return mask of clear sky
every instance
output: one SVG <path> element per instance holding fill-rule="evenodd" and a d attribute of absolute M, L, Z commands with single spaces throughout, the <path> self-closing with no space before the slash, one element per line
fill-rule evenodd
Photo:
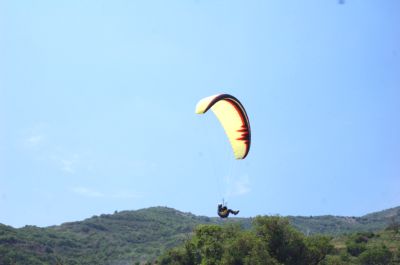
<path fill-rule="evenodd" d="M 318 215 L 327 214 L 356 216 L 400 205 L 400 0 L 346 0 L 342 5 L 336 0 L 114 0 L 22 1 L 0 0 L 0 223 L 19 227 L 27 224 L 45 226 L 84 219 L 99 214 L 157 206 L 167 206 L 199 215 L 216 216 L 216 204 L 223 198 L 244 217 L 267 214 L 294 215 Z M 235 161 L 227 139 L 214 114 L 196 115 L 194 111 L 197 100 L 217 93 L 229 93 L 240 99 L 247 110 L 252 128 L 252 145 L 248 157 L 242 161 Z"/>

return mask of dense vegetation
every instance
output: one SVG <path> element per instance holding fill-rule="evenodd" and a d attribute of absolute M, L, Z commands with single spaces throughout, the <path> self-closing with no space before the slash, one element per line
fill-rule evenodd
<path fill-rule="evenodd" d="M 276 217 L 259 217 L 254 220 L 252 229 L 243 229 L 236 225 L 227 225 L 223 226 L 213 225 L 201 225 L 196 228 L 193 236 L 182 245 L 170 250 L 158 259 L 157 263 L 163 265 L 297 265 L 381 265 L 400 264 L 400 235 L 399 230 L 392 227 L 378 233 L 368 232 L 361 232 L 334 238 L 330 236 L 318 235 L 306 236 L 289 224 L 288 218 Z"/>
<path fill-rule="evenodd" d="M 163 265 L 176 265 L 180 264 L 185 265 L 204 264 L 215 265 L 219 264 L 224 265 L 242 264 L 247 265 L 258 265 L 267 264 L 276 265 L 280 264 L 293 265 L 315 265 L 325 258 L 325 256 L 333 251 L 333 246 L 330 242 L 330 238 L 326 236 L 316 236 L 306 237 L 300 232 L 292 227 L 289 223 L 287 219 L 278 217 L 257 217 L 254 221 L 253 229 L 249 230 L 244 230 L 237 226 L 233 226 L 201 225 L 196 228 L 194 236 L 189 240 L 182 247 L 171 250 L 166 254 L 160 258 L 159 263 Z"/>
<path fill-rule="evenodd" d="M 127 211 L 93 217 L 83 221 L 67 223 L 57 226 L 43 228 L 28 226 L 18 229 L 0 224 L 0 264 L 33 264 L 138 264 L 148 261 L 155 261 L 164 264 L 317 264 L 316 261 L 321 260 L 320 264 L 361 264 L 388 264 L 397 262 L 399 255 L 399 207 L 365 216 L 361 219 L 329 216 L 321 217 L 281 217 L 233 218 L 227 220 L 198 216 L 188 213 L 184 213 L 165 207 L 154 207 L 136 211 Z M 380 256 L 382 260 L 368 263 L 372 259 Z M 386 227 L 386 231 L 376 232 Z M 353 219 L 357 221 L 343 221 Z M 321 236 L 317 232 L 326 235 Z M 290 255 L 290 259 L 284 255 Z"/>

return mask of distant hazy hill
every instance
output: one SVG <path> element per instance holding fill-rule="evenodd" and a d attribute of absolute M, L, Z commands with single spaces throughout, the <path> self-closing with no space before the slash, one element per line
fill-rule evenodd
<path fill-rule="evenodd" d="M 355 232 L 366 231 L 377 231 L 383 229 L 394 222 L 400 222 L 400 206 L 382 211 L 369 214 L 359 217 L 348 217 L 327 215 L 325 216 L 312 216 L 308 217 L 296 216 L 290 216 L 288 217 L 293 225 L 305 234 L 313 234 L 318 233 L 323 234 L 336 235 Z"/>
<path fill-rule="evenodd" d="M 194 227 L 200 224 L 220 224 L 228 222 L 239 222 L 245 227 L 250 227 L 251 218 L 233 218 L 223 222 L 218 218 L 212 218 L 185 213 L 166 207 L 153 207 L 141 210 L 117 212 L 113 214 L 105 214 L 77 222 L 65 223 L 59 226 L 40 228 L 33 226 L 27 226 L 17 229 L 0 224 L 0 264 L 114 264 L 134 264 L 139 261 L 150 260 L 158 256 L 165 250 L 180 244 L 189 237 Z M 400 222 L 400 207 L 358 217 L 319 216 L 313 217 L 289 217 L 293 225 L 305 233 L 341 234 L 348 232 L 381 230 L 393 222 Z"/>

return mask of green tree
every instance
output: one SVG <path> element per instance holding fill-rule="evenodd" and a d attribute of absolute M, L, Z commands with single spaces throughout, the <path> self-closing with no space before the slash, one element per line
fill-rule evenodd
<path fill-rule="evenodd" d="M 271 257 L 271 256 L 267 250 L 267 246 L 260 240 L 261 241 L 256 241 L 249 255 L 244 258 L 243 263 L 245 265 L 280 265 L 280 264 L 275 258 Z"/>
<path fill-rule="evenodd" d="M 307 263 L 311 265 L 316 265 L 320 263 L 327 255 L 332 253 L 334 249 L 334 246 L 329 242 L 331 242 L 331 238 L 326 236 L 318 235 L 314 236 L 308 237 L 305 240 L 305 241 L 307 248 Z"/>
<path fill-rule="evenodd" d="M 254 228 L 258 237 L 259 236 L 267 243 L 270 255 L 276 259 L 277 261 L 286 265 L 307 265 L 307 248 L 304 241 L 304 235 L 302 234 L 291 226 L 287 218 L 277 217 L 264 217 L 258 216 L 254 221 Z"/>
<path fill-rule="evenodd" d="M 346 248 L 348 253 L 353 256 L 357 257 L 367 249 L 367 244 L 370 238 L 372 238 L 375 236 L 374 233 L 370 232 L 359 232 L 350 236 L 348 240 L 346 242 Z"/>
<path fill-rule="evenodd" d="M 267 244 L 259 238 L 255 236 L 255 234 L 248 231 L 244 231 L 239 234 L 236 234 L 234 238 L 230 239 L 225 245 L 224 253 L 221 262 L 222 265 L 274 265 L 279 263 L 269 255 L 268 248 Z"/>
<path fill-rule="evenodd" d="M 202 258 L 201 265 L 217 265 L 221 259 L 223 252 L 223 246 L 222 242 L 224 237 L 223 236 L 223 232 L 221 227 L 216 225 L 199 225 L 195 230 L 194 243 L 200 254 Z"/>
<path fill-rule="evenodd" d="M 159 264 L 162 265 L 182 265 L 186 263 L 184 263 L 185 255 L 186 253 L 181 249 L 176 248 L 171 250 L 166 254 L 164 255 L 159 259 Z"/>
<path fill-rule="evenodd" d="M 386 265 L 390 264 L 392 259 L 393 255 L 389 249 L 386 246 L 382 245 L 381 246 L 377 246 L 369 248 L 361 254 L 360 255 L 358 259 L 359 259 L 360 264 L 365 265 Z"/>
<path fill-rule="evenodd" d="M 367 249 L 366 244 L 367 243 L 358 243 L 353 241 L 349 241 L 345 243 L 347 244 L 346 245 L 347 251 L 350 255 L 357 257 Z"/>
<path fill-rule="evenodd" d="M 348 265 L 349 263 L 342 260 L 340 256 L 334 255 L 327 255 L 323 261 L 322 260 L 321 265 Z"/>

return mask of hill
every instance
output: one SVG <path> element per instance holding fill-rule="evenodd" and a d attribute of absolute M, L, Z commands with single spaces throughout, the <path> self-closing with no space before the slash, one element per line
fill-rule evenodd
<path fill-rule="evenodd" d="M 348 233 L 360 232 L 364 231 L 369 232 L 379 231 L 394 223 L 400 223 L 400 207 L 397 207 L 372 213 L 359 217 L 348 217 L 328 215 L 324 216 L 312 216 L 308 217 L 298 216 L 290 216 L 288 217 L 292 224 L 301 231 L 306 234 L 317 234 L 338 235 Z"/>
<path fill-rule="evenodd" d="M 82 221 L 66 223 L 59 226 L 54 226 L 43 228 L 32 226 L 27 226 L 18 229 L 4 225 L 0 225 L 0 264 L 128 264 L 154 259 L 169 249 L 181 244 L 190 237 L 195 227 L 201 224 L 218 225 L 229 223 L 239 223 L 243 227 L 248 229 L 251 225 L 252 218 L 232 218 L 227 221 L 203 216 L 197 216 L 190 213 L 186 213 L 165 207 L 154 207 L 135 211 L 124 211 L 92 217 Z M 380 230 L 395 222 L 400 222 L 400 207 L 366 215 L 362 217 L 348 217 L 328 216 L 306 217 L 288 217 L 292 225 L 306 234 L 314 234 L 319 233 L 331 235 L 363 231 L 375 231 Z"/>
<path fill-rule="evenodd" d="M 27 226 L 17 229 L 0 224 L 0 264 L 57 264 L 115 264 L 132 264 L 132 262 L 154 259 L 166 250 L 183 242 L 189 237 L 196 225 L 203 224 L 218 224 L 222 222 L 218 219 L 201 216 L 196 216 L 190 213 L 186 213 L 165 207 L 154 207 L 135 211 L 124 211 L 92 217 L 82 221 L 66 223 L 59 226 L 54 226 L 43 228 L 32 226 Z M 229 222 L 241 222 L 237 218 Z"/>

